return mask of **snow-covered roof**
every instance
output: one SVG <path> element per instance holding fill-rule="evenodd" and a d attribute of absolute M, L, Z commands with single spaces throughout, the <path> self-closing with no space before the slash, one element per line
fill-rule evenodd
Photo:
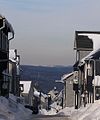
<path fill-rule="evenodd" d="M 21 93 L 29 93 L 30 88 L 31 86 L 31 82 L 33 81 L 19 81 L 21 82 L 19 83 L 24 85 L 24 91 Z"/>
<path fill-rule="evenodd" d="M 72 72 L 68 74 L 64 74 L 61 78 L 61 80 L 55 80 L 55 82 L 60 83 L 64 83 L 64 79 L 65 80 L 74 74 L 76 71 Z"/>
<path fill-rule="evenodd" d="M 0 14 L 0 19 L 4 20 L 5 21 L 5 25 L 7 28 L 8 32 L 12 32 L 14 36 L 14 31 L 12 26 L 5 17 Z"/>
<path fill-rule="evenodd" d="M 39 97 L 40 95 L 40 91 L 39 93 L 36 89 L 34 92 L 34 96 Z"/>
<path fill-rule="evenodd" d="M 61 79 L 62 81 L 68 78 L 74 74 L 74 72 L 71 72 L 71 73 L 63 75 Z"/>
<path fill-rule="evenodd" d="M 61 79 L 62 80 L 55 80 L 56 83 L 63 83 L 65 82 Z"/>
<path fill-rule="evenodd" d="M 91 52 L 79 62 L 79 66 L 82 66 L 85 62 L 85 60 L 96 59 L 98 59 L 100 56 L 100 48 Z"/>
<path fill-rule="evenodd" d="M 99 49 L 100 45 L 100 30 L 99 32 L 89 33 L 91 34 L 85 33 L 79 33 L 78 35 L 88 36 L 91 40 L 92 38 L 93 44 L 93 50 L 95 50 Z"/>
<path fill-rule="evenodd" d="M 40 94 L 45 98 L 47 97 L 47 95 L 43 93 Z"/>

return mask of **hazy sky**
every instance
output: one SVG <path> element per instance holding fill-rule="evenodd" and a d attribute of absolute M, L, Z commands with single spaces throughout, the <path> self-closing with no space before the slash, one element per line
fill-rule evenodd
<path fill-rule="evenodd" d="M 0 0 L 0 13 L 5 16 L 12 25 L 14 29 L 15 33 L 15 37 L 14 40 L 12 40 L 10 44 L 10 48 L 16 48 L 21 56 L 21 64 L 42 65 L 70 65 L 74 64 L 75 60 L 75 53 L 73 49 L 74 41 L 75 30 L 93 30 L 100 31 L 100 4 L 100 0 Z"/>

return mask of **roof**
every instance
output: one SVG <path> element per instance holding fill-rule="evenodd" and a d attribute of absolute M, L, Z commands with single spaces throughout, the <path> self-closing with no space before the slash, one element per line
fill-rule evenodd
<path fill-rule="evenodd" d="M 100 34 L 100 31 L 75 31 L 77 35 L 78 34 L 84 34 L 82 33 L 87 34 Z"/>
<path fill-rule="evenodd" d="M 19 83 L 24 85 L 24 91 L 21 93 L 29 93 L 30 88 L 31 86 L 31 82 L 33 81 L 19 81 L 21 82 Z"/>
<path fill-rule="evenodd" d="M 7 28 L 8 32 L 12 32 L 12 33 L 14 37 L 14 32 L 13 28 L 6 18 L 4 16 L 0 15 L 0 27 L 3 26 L 3 22 L 5 22 L 5 27 Z"/>
<path fill-rule="evenodd" d="M 74 49 L 81 50 L 93 50 L 93 43 L 92 38 L 91 40 L 88 36 L 84 35 L 76 35 L 76 41 L 75 39 Z"/>
<path fill-rule="evenodd" d="M 5 19 L 5 23 L 7 28 L 8 28 L 8 32 L 12 32 L 14 35 L 14 31 L 12 25 L 7 21 L 9 20 Z"/>
<path fill-rule="evenodd" d="M 91 59 L 100 59 L 100 48 L 94 52 L 91 56 Z"/>
<path fill-rule="evenodd" d="M 98 49 L 93 51 L 88 55 L 82 59 L 79 63 L 79 66 L 82 66 L 85 62 L 86 60 L 95 59 L 93 60 L 100 59 L 100 48 Z"/>
<path fill-rule="evenodd" d="M 71 72 L 71 73 L 63 75 L 61 79 L 62 80 L 64 81 L 65 80 L 70 77 L 75 73 L 73 72 Z"/>

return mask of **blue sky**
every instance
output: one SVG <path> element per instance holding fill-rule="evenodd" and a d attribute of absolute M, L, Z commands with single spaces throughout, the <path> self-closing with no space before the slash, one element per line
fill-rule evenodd
<path fill-rule="evenodd" d="M 73 65 L 75 61 L 75 52 L 73 51 L 74 37 L 75 30 L 100 30 L 100 18 L 99 13 L 100 9 L 99 4 L 100 6 L 100 1 L 98 0 L 86 0 L 0 0 L 0 8 L 1 14 L 3 14 L 13 26 L 15 32 L 15 36 L 14 40 L 12 40 L 10 44 L 10 48 L 14 48 L 18 49 L 19 53 L 21 56 L 21 62 L 22 64 L 41 65 Z"/>

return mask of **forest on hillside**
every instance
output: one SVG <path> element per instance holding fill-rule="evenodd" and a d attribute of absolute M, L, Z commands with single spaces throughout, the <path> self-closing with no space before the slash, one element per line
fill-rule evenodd
<path fill-rule="evenodd" d="M 62 75 L 66 74 L 72 71 L 72 66 L 56 66 L 52 67 L 46 66 L 33 66 L 25 65 L 21 65 L 21 80 L 28 81 L 26 80 L 30 80 L 34 81 L 34 84 L 38 84 L 39 88 L 44 92 L 48 92 L 49 90 L 53 89 L 54 86 L 56 86 L 58 90 L 61 90 L 63 88 L 63 84 L 59 83 L 56 83 L 55 80 L 60 80 Z"/>

